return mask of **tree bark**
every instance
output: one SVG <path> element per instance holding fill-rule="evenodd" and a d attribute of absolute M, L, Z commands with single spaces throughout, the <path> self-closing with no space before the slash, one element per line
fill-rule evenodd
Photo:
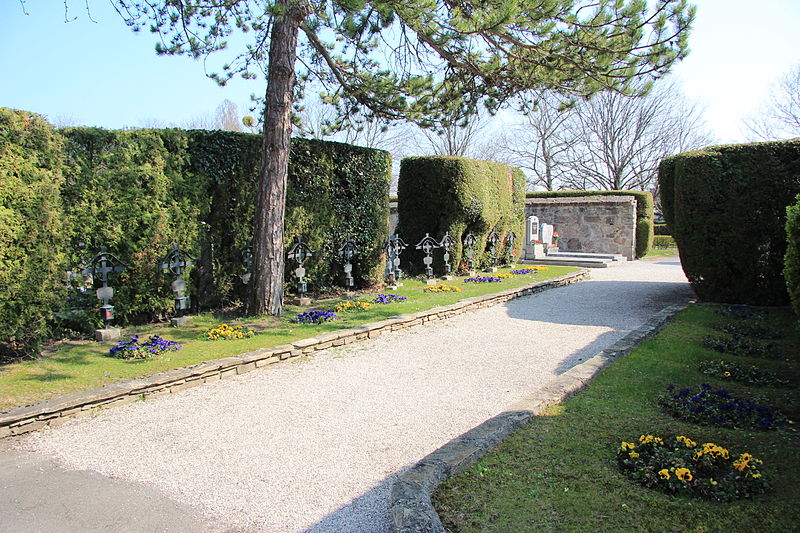
<path fill-rule="evenodd" d="M 301 0 L 279 0 L 275 6 L 280 10 L 273 23 L 270 45 L 261 161 L 255 207 L 253 250 L 253 269 L 252 290 L 248 304 L 248 315 L 268 314 L 279 316 L 282 312 L 284 285 L 284 222 L 287 178 L 291 136 L 291 115 L 295 77 L 295 66 L 299 27 L 308 12 L 307 4 Z"/>

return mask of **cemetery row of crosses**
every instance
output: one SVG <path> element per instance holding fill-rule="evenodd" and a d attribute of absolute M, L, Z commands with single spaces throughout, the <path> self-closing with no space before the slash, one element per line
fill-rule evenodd
<path fill-rule="evenodd" d="M 97 336 L 105 340 L 117 338 L 119 330 L 109 327 L 114 317 L 114 307 L 110 302 L 115 292 L 109 284 L 112 273 L 123 271 L 128 265 L 101 246 L 99 252 L 81 265 L 79 272 L 83 277 L 81 290 L 91 287 L 96 278 L 102 285 L 96 292 L 97 298 L 103 302 L 100 311 L 106 333 Z M 181 277 L 187 267 L 194 265 L 196 259 L 176 243 L 158 264 L 160 270 L 171 273 L 174 277 L 171 287 L 174 293 L 176 317 L 172 319 L 172 325 L 183 325 L 186 320 L 184 316 L 189 307 L 189 300 L 186 294 L 186 282 Z M 447 232 L 439 241 L 427 234 L 414 247 L 424 252 L 425 273 L 430 283 L 434 279 L 433 255 L 436 250 L 443 250 L 444 274 L 448 280 L 453 269 L 451 263 L 451 253 L 456 242 Z M 296 290 L 299 297 L 296 303 L 307 306 L 310 302 L 305 296 L 307 290 L 305 262 L 315 254 L 300 237 L 296 237 L 294 243 L 287 253 L 287 258 L 296 264 L 294 274 L 297 280 Z M 387 258 L 385 273 L 387 284 L 390 288 L 396 288 L 402 275 L 400 255 L 409 246 L 396 234 L 390 236 L 383 247 Z M 346 237 L 343 243 L 338 249 L 338 254 L 343 263 L 344 285 L 348 291 L 355 287 L 352 273 L 352 261 L 359 251 L 350 237 Z M 476 236 L 469 232 L 465 237 L 463 243 L 467 268 L 474 276 Z M 499 235 L 493 230 L 487 238 L 491 268 L 495 268 L 498 264 L 497 247 L 500 241 Z M 252 246 L 248 245 L 242 253 L 242 263 L 246 272 L 240 277 L 246 285 L 251 278 Z M 517 237 L 513 231 L 509 231 L 504 241 L 507 250 L 512 250 Z M 509 263 L 512 258 L 505 258 Z"/>

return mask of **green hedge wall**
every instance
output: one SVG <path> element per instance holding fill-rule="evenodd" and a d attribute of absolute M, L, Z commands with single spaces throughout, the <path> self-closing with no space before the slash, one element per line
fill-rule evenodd
<path fill-rule="evenodd" d="M 7 357 L 17 357 L 35 352 L 48 331 L 48 320 L 63 297 L 65 259 L 62 250 L 64 227 L 59 190 L 62 179 L 62 139 L 42 117 L 28 112 L 0 108 L 0 363 Z"/>
<path fill-rule="evenodd" d="M 96 128 L 68 128 L 57 132 L 38 115 L 0 108 L 0 343 L 0 352 L 34 351 L 58 308 L 56 327 L 89 330 L 98 324 L 98 305 L 91 286 L 84 293 L 64 290 L 64 270 L 76 268 L 103 246 L 129 265 L 110 282 L 115 291 L 112 301 L 120 324 L 153 319 L 173 312 L 172 277 L 156 267 L 174 241 L 197 257 L 197 265 L 186 274 L 194 309 L 230 304 L 244 299 L 242 251 L 252 238 L 253 201 L 260 160 L 260 136 L 218 131 L 165 129 L 159 130 L 110 131 Z M 382 249 L 388 233 L 388 192 L 391 175 L 391 157 L 388 152 L 330 142 L 292 139 L 287 190 L 286 241 L 289 248 L 294 234 L 300 234 L 316 253 L 306 264 L 310 288 L 319 289 L 341 284 L 343 275 L 337 251 L 343 237 L 349 234 L 360 250 L 352 266 L 357 286 L 366 287 L 381 281 Z M 287 290 L 293 290 L 292 263 L 287 264 Z M 68 310 L 87 306 L 86 313 Z"/>
<path fill-rule="evenodd" d="M 787 248 L 784 263 L 783 275 L 792 306 L 796 315 L 800 318 L 800 195 L 798 195 L 794 204 L 787 207 L 786 214 L 786 224 Z"/>
<path fill-rule="evenodd" d="M 543 191 L 527 192 L 526 197 L 533 198 L 579 197 L 584 196 L 623 196 L 628 195 L 633 196 L 637 199 L 636 216 L 636 233 L 635 254 L 637 259 L 645 256 L 652 248 L 654 233 L 654 205 L 652 193 L 645 191 L 634 191 L 630 190 L 608 191 L 586 190 L 588 191 Z"/>
<path fill-rule="evenodd" d="M 793 203 L 800 190 L 800 139 L 785 141 L 711 147 L 674 156 L 661 163 L 659 175 L 665 217 L 680 250 L 683 268 L 699 297 L 704 300 L 759 305 L 785 305 L 789 300 L 782 274 L 786 249 L 786 206 Z"/>
<path fill-rule="evenodd" d="M 476 266 L 485 267 L 489 264 L 489 254 L 486 250 L 486 238 L 493 228 L 500 235 L 501 243 L 496 250 L 499 259 L 514 253 L 515 261 L 519 256 L 524 236 L 524 199 L 525 183 L 524 174 L 518 169 L 501 164 L 452 156 L 405 157 L 401 162 L 398 190 L 398 223 L 397 232 L 410 247 L 402 255 L 401 268 L 412 274 L 424 272 L 423 253 L 413 248 L 427 233 L 439 241 L 447 231 L 456 242 L 451 262 L 454 268 L 463 268 L 462 240 L 471 231 L 476 237 Z M 510 229 L 519 237 L 514 250 L 506 250 L 502 243 Z M 442 250 L 434 252 L 434 269 L 437 274 L 442 272 Z"/>

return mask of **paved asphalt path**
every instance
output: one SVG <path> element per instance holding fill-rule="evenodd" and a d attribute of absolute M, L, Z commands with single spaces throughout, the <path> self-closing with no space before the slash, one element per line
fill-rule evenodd
<path fill-rule="evenodd" d="M 459 434 L 465 432 L 617 340 L 664 307 L 689 300 L 693 296 L 676 258 L 662 258 L 591 271 L 592 280 L 461 315 L 448 321 L 400 331 L 375 340 L 336 349 L 169 396 L 123 406 L 23 438 L 0 442 L 0 532 L 158 531 L 389 532 L 388 491 L 397 473 Z"/>

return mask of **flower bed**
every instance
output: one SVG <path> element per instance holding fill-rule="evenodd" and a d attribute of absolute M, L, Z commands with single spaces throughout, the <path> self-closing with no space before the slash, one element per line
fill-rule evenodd
<path fill-rule="evenodd" d="M 659 403 L 674 417 L 695 423 L 732 428 L 747 428 L 765 430 L 773 429 L 790 422 L 779 412 L 750 400 L 737 398 L 728 391 L 723 389 L 716 389 L 708 384 L 701 384 L 699 389 L 687 388 L 678 391 L 672 384 L 667 389 L 668 394 L 659 399 Z"/>
<path fill-rule="evenodd" d="M 770 327 L 761 319 L 754 319 L 752 320 L 731 322 L 725 323 L 715 327 L 716 330 L 722 331 L 736 337 L 742 338 L 749 337 L 760 339 L 773 339 L 779 336 L 781 333 Z"/>
<path fill-rule="evenodd" d="M 755 340 L 745 337 L 737 335 L 729 337 L 706 335 L 703 339 L 703 343 L 704 347 L 718 352 L 742 356 L 757 357 L 780 358 L 779 354 L 775 353 L 774 348 L 774 344 Z"/>
<path fill-rule="evenodd" d="M 334 307 L 333 312 L 346 312 L 363 311 L 367 310 L 371 308 L 373 304 L 371 302 L 357 301 L 346 301 L 338 304 Z"/>
<path fill-rule="evenodd" d="M 309 311 L 307 312 L 300 313 L 290 322 L 304 324 L 319 324 L 338 319 L 334 311 Z"/>
<path fill-rule="evenodd" d="M 118 341 L 115 346 L 109 350 L 109 355 L 117 358 L 130 360 L 133 359 L 148 359 L 159 356 L 166 351 L 171 351 L 180 350 L 183 346 L 177 342 L 166 340 L 157 335 L 151 336 L 147 342 L 140 344 L 138 341 L 139 337 L 135 334 L 129 342 Z"/>
<path fill-rule="evenodd" d="M 501 278 L 489 276 L 479 276 L 467 278 L 462 281 L 465 283 L 485 283 L 500 282 Z"/>
<path fill-rule="evenodd" d="M 523 269 L 519 269 L 513 270 L 512 269 L 511 274 L 518 275 L 522 275 L 533 274 L 537 273 L 540 269 L 532 268 L 521 268 Z"/>
<path fill-rule="evenodd" d="M 790 381 L 779 378 L 774 373 L 761 369 L 754 365 L 746 365 L 738 363 L 734 361 L 716 360 L 709 360 L 701 362 L 699 370 L 705 374 L 713 376 L 720 379 L 760 386 L 771 385 L 786 386 Z"/>
<path fill-rule="evenodd" d="M 461 288 L 453 285 L 443 284 L 436 284 L 438 285 L 431 286 L 424 288 L 424 292 L 431 292 L 435 293 L 444 292 L 461 292 Z"/>
<path fill-rule="evenodd" d="M 378 294 L 376 298 L 372 300 L 373 303 L 380 304 L 388 304 L 400 302 L 405 302 L 407 299 L 407 297 L 394 294 L 382 294 Z"/>
<path fill-rule="evenodd" d="M 253 330 L 245 330 L 240 325 L 233 327 L 227 324 L 222 324 L 214 328 L 210 329 L 205 335 L 206 339 L 211 340 L 226 340 L 248 338 L 255 336 Z"/>
<path fill-rule="evenodd" d="M 617 454 L 618 467 L 630 477 L 647 487 L 673 494 L 683 494 L 721 501 L 748 498 L 767 491 L 769 484 L 758 468 L 763 462 L 748 453 L 735 454 L 711 442 L 700 444 L 685 436 L 659 438 L 652 435 L 641 435 L 637 442 L 622 442 Z"/>

